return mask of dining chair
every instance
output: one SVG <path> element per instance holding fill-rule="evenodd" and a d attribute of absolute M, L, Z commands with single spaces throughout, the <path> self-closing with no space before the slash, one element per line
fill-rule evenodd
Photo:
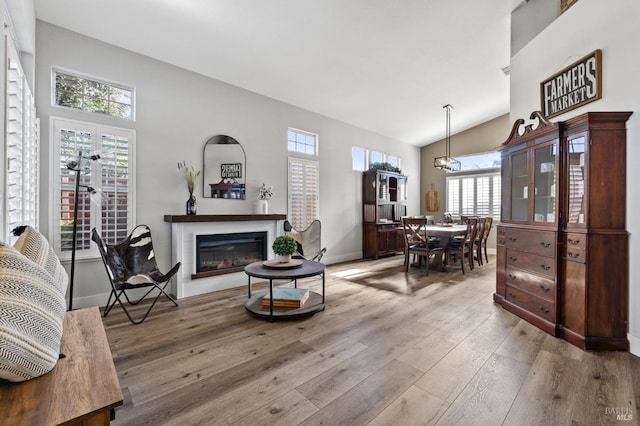
<path fill-rule="evenodd" d="M 483 251 L 484 253 L 484 258 L 488 264 L 489 260 L 488 261 L 487 247 L 487 241 L 491 230 L 493 219 L 491 216 L 485 218 L 483 237 L 482 238 L 480 244 L 477 249 L 477 255 L 480 259 L 482 256 Z"/>
<path fill-rule="evenodd" d="M 479 217 L 478 219 L 475 238 L 473 241 L 473 248 L 472 246 L 473 252 L 472 257 L 478 264 L 478 266 L 482 266 L 483 262 L 481 252 L 482 239 L 484 235 L 484 231 L 485 227 L 486 219 L 485 217 Z"/>
<path fill-rule="evenodd" d="M 478 219 L 474 218 L 467 218 L 466 223 L 467 227 L 464 235 L 459 237 L 455 237 L 449 240 L 446 247 L 444 256 L 446 265 L 450 257 L 454 257 L 454 263 L 459 258 L 463 274 L 465 273 L 464 264 L 465 257 L 468 259 L 470 270 L 474 270 L 474 262 L 473 258 L 474 248 L 474 243 L 476 235 L 477 225 Z"/>
<path fill-rule="evenodd" d="M 415 218 L 413 217 L 403 217 L 401 220 L 404 230 L 405 244 L 405 272 L 408 272 L 409 266 L 409 258 L 413 253 L 414 259 L 418 257 L 418 267 L 421 267 L 423 257 L 425 261 L 425 274 L 429 276 L 429 266 L 431 257 L 437 261 L 440 268 L 442 270 L 443 254 L 443 248 L 439 245 L 439 241 L 430 240 L 425 228 L 428 222 L 426 217 Z"/>

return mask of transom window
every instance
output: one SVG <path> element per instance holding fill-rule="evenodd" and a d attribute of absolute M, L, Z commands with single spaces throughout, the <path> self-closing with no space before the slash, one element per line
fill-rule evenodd
<path fill-rule="evenodd" d="M 366 171 L 372 163 L 382 163 L 386 162 L 395 167 L 400 168 L 401 163 L 400 158 L 394 155 L 388 154 L 359 147 L 353 145 L 352 150 L 352 169 L 355 171 Z"/>
<path fill-rule="evenodd" d="M 113 83 L 79 74 L 54 69 L 54 104 L 58 106 L 130 120 L 134 120 L 134 89 L 125 85 Z"/>
<path fill-rule="evenodd" d="M 288 151 L 317 156 L 318 135 L 311 133 L 291 128 L 289 128 L 287 133 Z"/>

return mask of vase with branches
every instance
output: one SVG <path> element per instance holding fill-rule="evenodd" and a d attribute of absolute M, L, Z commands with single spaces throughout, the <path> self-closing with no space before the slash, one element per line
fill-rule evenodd
<path fill-rule="evenodd" d="M 184 160 L 182 162 L 178 162 L 178 170 L 182 175 L 185 180 L 190 196 L 186 203 L 186 215 L 196 215 L 196 200 L 193 194 L 195 188 L 196 180 L 200 173 L 200 170 L 196 171 L 194 167 L 191 165 L 188 166 Z"/>
<path fill-rule="evenodd" d="M 267 187 L 265 183 L 263 183 L 259 189 L 259 213 L 264 214 L 268 214 L 268 201 L 273 195 L 273 187 L 271 186 Z"/>

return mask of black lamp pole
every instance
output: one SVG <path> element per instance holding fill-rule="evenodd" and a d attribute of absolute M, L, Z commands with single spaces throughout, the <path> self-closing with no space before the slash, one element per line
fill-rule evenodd
<path fill-rule="evenodd" d="M 80 183 L 80 166 L 79 161 L 77 165 L 73 170 L 68 164 L 68 166 L 71 170 L 75 171 L 75 181 L 74 204 L 74 216 L 72 236 L 72 247 L 69 288 L 69 305 L 68 310 L 71 311 L 73 302 L 74 279 L 75 267 L 76 244 L 77 236 L 78 208 L 79 193 Z"/>

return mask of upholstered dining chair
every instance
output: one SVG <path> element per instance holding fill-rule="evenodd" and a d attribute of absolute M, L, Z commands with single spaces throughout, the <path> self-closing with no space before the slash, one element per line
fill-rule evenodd
<path fill-rule="evenodd" d="M 92 239 L 97 245 L 106 269 L 111 286 L 111 292 L 103 314 L 106 317 L 116 303 L 120 304 L 128 318 L 134 324 L 140 324 L 145 320 L 161 296 L 165 296 L 177 307 L 177 302 L 164 290 L 181 265 L 180 261 L 166 274 L 161 273 L 157 266 L 149 227 L 145 225 L 137 225 L 127 238 L 113 246 L 105 243 L 95 228 L 92 229 Z M 157 294 L 142 318 L 137 320 L 133 319 L 122 300 L 123 296 L 128 305 L 136 305 L 156 289 Z M 126 292 L 149 288 L 144 295 L 132 301 Z"/>
<path fill-rule="evenodd" d="M 447 265 L 452 256 L 456 262 L 459 257 L 463 274 L 465 273 L 464 262 L 465 258 L 467 258 L 470 269 L 474 270 L 474 243 L 476 236 L 478 218 L 467 218 L 466 223 L 467 227 L 464 236 L 454 237 L 448 241 L 445 251 L 445 261 Z"/>
<path fill-rule="evenodd" d="M 443 248 L 439 246 L 439 241 L 430 240 L 426 231 L 425 227 L 428 223 L 427 217 L 402 217 L 401 222 L 404 230 L 403 234 L 405 239 L 405 272 L 408 272 L 410 256 L 418 257 L 418 266 L 422 265 L 422 260 L 424 257 L 426 274 L 429 275 L 429 266 L 431 257 L 438 262 L 440 269 L 442 269 L 443 255 Z"/>
<path fill-rule="evenodd" d="M 296 230 L 289 221 L 285 220 L 284 225 L 284 230 L 286 234 L 291 236 L 297 241 L 297 252 L 293 257 L 320 262 L 326 252 L 326 248 L 323 248 L 321 242 L 321 224 L 320 220 L 316 219 L 304 230 Z"/>

